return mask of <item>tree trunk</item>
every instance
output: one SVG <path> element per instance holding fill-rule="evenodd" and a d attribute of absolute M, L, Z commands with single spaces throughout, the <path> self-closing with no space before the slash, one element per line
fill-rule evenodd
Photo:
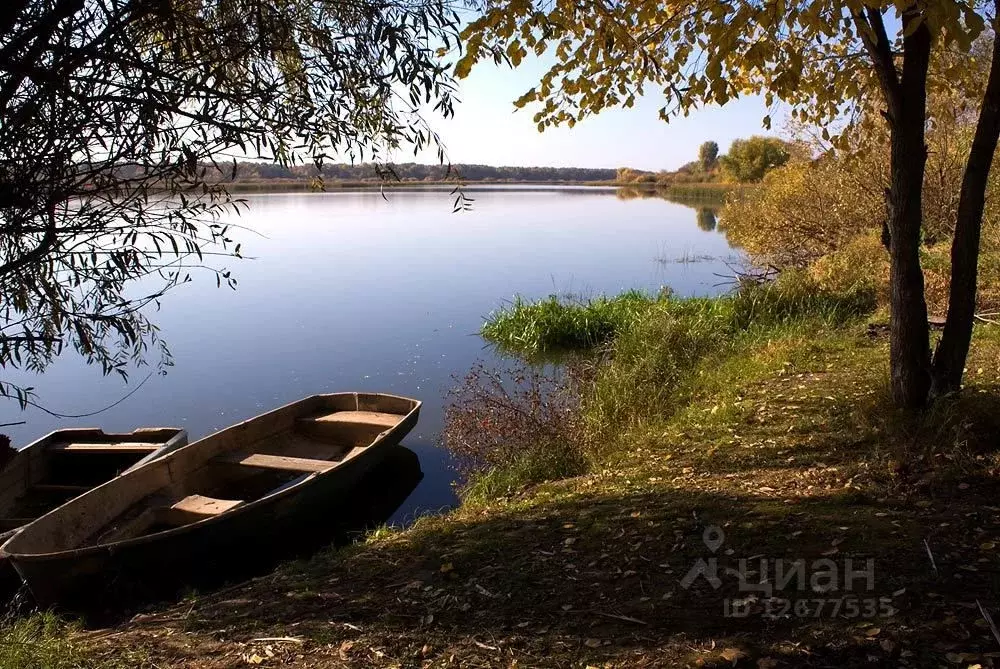
<path fill-rule="evenodd" d="M 892 397 L 897 406 L 916 409 L 926 402 L 931 383 L 931 361 L 923 276 L 919 256 L 920 237 L 922 221 L 922 189 L 927 152 L 924 135 L 926 118 L 926 84 L 931 42 L 931 35 L 923 21 L 904 38 L 903 70 L 895 91 L 895 105 L 891 99 L 889 113 L 891 136 L 891 180 L 889 192 L 890 270 L 890 368 Z M 916 18 L 904 15 L 904 24 Z"/>
<path fill-rule="evenodd" d="M 924 280 L 919 259 L 920 229 L 921 221 L 920 196 L 924 162 L 926 155 L 923 144 L 912 145 L 905 137 L 911 133 L 898 132 L 892 142 L 893 170 L 891 194 L 893 211 L 889 223 L 891 232 L 890 247 L 890 368 L 892 397 L 896 405 L 906 408 L 918 408 L 926 402 L 931 382 L 930 369 L 931 365 L 926 305 L 924 293 Z"/>
<path fill-rule="evenodd" d="M 948 313 L 945 328 L 934 357 L 931 396 L 935 397 L 959 390 L 972 335 L 974 321 L 981 226 L 989 174 L 1000 135 L 1000 38 L 995 37 L 989 76 L 973 141 L 962 182 L 954 237 L 951 250 L 951 278 Z M 1000 0 L 996 0 L 996 5 L 1000 11 Z"/>

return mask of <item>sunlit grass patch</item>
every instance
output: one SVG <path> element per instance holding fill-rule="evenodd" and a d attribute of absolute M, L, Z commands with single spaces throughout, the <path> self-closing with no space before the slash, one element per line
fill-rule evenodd
<path fill-rule="evenodd" d="M 819 337 L 831 345 L 849 348 L 865 333 L 859 322 L 875 308 L 874 292 L 862 285 L 839 293 L 824 289 L 803 273 L 789 273 L 772 283 L 743 285 L 737 292 L 714 298 L 676 298 L 629 292 L 619 297 L 574 304 L 551 297 L 536 303 L 519 302 L 493 316 L 484 328 L 508 349 L 537 353 L 554 349 L 587 348 L 600 355 L 567 364 L 561 381 L 521 366 L 512 374 L 499 370 L 474 369 L 456 393 L 448 411 L 445 444 L 461 461 L 468 476 L 465 499 L 491 500 L 516 492 L 531 484 L 581 474 L 622 456 L 652 439 L 678 413 L 690 413 L 692 401 L 711 395 L 710 416 L 697 415 L 699 426 L 709 421 L 720 426 L 738 422 L 747 409 L 738 400 L 747 385 L 783 369 L 789 358 L 805 356 Z"/>
<path fill-rule="evenodd" d="M 745 286 L 734 294 L 713 299 L 673 300 L 638 322 L 615 339 L 608 361 L 599 367 L 591 389 L 584 395 L 584 422 L 592 444 L 601 444 L 605 452 L 612 452 L 636 437 L 636 431 L 663 423 L 696 397 L 708 394 L 717 395 L 713 407 L 720 420 L 730 413 L 723 398 L 775 368 L 776 358 L 786 354 L 775 343 L 797 341 L 807 348 L 809 340 L 827 332 L 838 331 L 869 314 L 875 305 L 874 295 L 864 287 L 841 294 L 823 290 L 805 276 L 790 275 L 772 284 Z M 834 337 L 855 337 L 845 332 Z M 783 348 L 796 348 L 797 343 Z"/>
<path fill-rule="evenodd" d="M 49 614 L 39 614 L 29 618 L 12 622 L 0 627 L 0 669 L 24 669 L 40 667 L 59 669 L 80 666 L 76 662 L 76 648 L 67 636 L 68 628 L 54 616 Z"/>
<path fill-rule="evenodd" d="M 66 622 L 50 612 L 40 612 L 24 618 L 17 618 L 0 623 L 0 669 L 133 669 L 142 664 L 142 656 L 134 649 L 119 649 L 113 653 L 101 652 L 89 647 L 78 639 L 79 630 L 77 626 Z"/>

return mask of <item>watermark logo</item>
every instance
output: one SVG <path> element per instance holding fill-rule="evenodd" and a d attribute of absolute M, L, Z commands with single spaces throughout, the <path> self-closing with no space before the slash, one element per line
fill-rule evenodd
<path fill-rule="evenodd" d="M 703 540 L 706 546 L 713 555 L 706 560 L 700 557 L 680 582 L 682 588 L 688 589 L 700 577 L 705 578 L 713 588 L 717 590 L 723 584 L 718 575 L 718 560 L 714 555 L 723 544 L 725 536 L 721 528 L 714 526 L 708 526 L 703 533 Z"/>
<path fill-rule="evenodd" d="M 756 614 L 772 618 L 795 617 L 866 617 L 889 616 L 896 612 L 889 597 L 875 597 L 875 561 L 871 558 L 860 561 L 849 558 L 837 561 L 827 557 L 813 560 L 763 557 L 739 558 L 735 560 L 737 566 L 720 566 L 717 555 L 725 541 L 725 534 L 719 526 L 707 526 L 701 537 L 710 554 L 708 558 L 699 558 L 680 581 L 681 588 L 688 589 L 702 579 L 715 590 L 722 588 L 725 579 L 735 579 L 740 596 L 722 600 L 726 617 L 745 617 Z"/>

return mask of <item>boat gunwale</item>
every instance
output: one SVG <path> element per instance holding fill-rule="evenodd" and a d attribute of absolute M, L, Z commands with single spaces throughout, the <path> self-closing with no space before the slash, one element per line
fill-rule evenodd
<path fill-rule="evenodd" d="M 29 529 L 31 524 L 18 528 L 15 533 L 0 545 L 0 559 L 40 561 L 81 557 L 126 547 L 150 543 L 165 537 L 177 536 L 205 526 L 241 515 L 259 507 L 263 504 L 292 494 L 307 484 L 311 484 L 332 474 L 354 459 L 339 462 L 325 472 L 311 472 L 291 485 L 280 487 L 257 499 L 240 505 L 223 513 L 177 527 L 138 537 L 62 550 L 37 553 L 8 552 L 6 546 L 23 532 Z M 375 395 L 411 402 L 412 406 L 408 412 L 400 415 L 400 420 L 392 427 L 380 433 L 366 448 L 366 452 L 379 444 L 399 430 L 401 425 L 421 408 L 422 401 L 407 397 L 377 392 L 343 392 L 339 393 L 321 393 L 308 396 L 237 423 L 190 443 L 146 464 L 156 464 L 165 465 L 176 456 L 208 439 L 217 437 L 224 432 L 263 418 L 271 414 L 320 398 L 366 395 Z M 53 513 L 83 496 L 94 494 L 103 487 L 113 483 L 133 469 L 92 489 L 48 513 Z"/>
<path fill-rule="evenodd" d="M 140 443 L 160 443 L 165 447 L 169 446 L 180 437 L 187 437 L 187 432 L 185 428 L 170 426 L 160 426 L 152 427 L 142 426 L 127 432 L 116 431 L 107 433 L 103 428 L 93 427 L 80 427 L 58 428 L 32 441 L 20 448 L 16 449 L 18 454 L 37 448 L 43 448 L 49 445 L 57 436 L 69 433 L 80 433 L 81 435 L 112 439 L 123 438 Z M 169 431 L 174 432 L 174 436 L 163 442 L 147 441 L 142 439 L 144 432 L 154 432 L 156 431 Z M 149 455 L 154 455 L 162 450 L 161 449 Z M 133 467 L 143 463 L 139 461 Z M 150 456 L 143 456 L 144 460 Z"/>

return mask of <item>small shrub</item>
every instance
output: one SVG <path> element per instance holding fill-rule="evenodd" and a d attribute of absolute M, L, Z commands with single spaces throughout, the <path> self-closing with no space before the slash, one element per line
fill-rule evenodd
<path fill-rule="evenodd" d="M 809 275 L 821 289 L 837 293 L 849 292 L 860 286 L 867 286 L 879 291 L 879 301 L 884 302 L 887 297 L 889 258 L 878 234 L 870 233 L 860 235 L 847 243 L 841 248 L 818 259 L 809 269 Z"/>
<path fill-rule="evenodd" d="M 551 369 L 546 372 L 523 364 L 508 368 L 490 369 L 479 363 L 451 393 L 445 411 L 444 446 L 453 455 L 466 482 L 463 495 L 468 498 L 493 498 L 541 481 L 562 478 L 583 472 L 587 466 L 584 448 L 577 429 L 579 398 L 579 385 L 572 380 L 572 374 Z"/>

